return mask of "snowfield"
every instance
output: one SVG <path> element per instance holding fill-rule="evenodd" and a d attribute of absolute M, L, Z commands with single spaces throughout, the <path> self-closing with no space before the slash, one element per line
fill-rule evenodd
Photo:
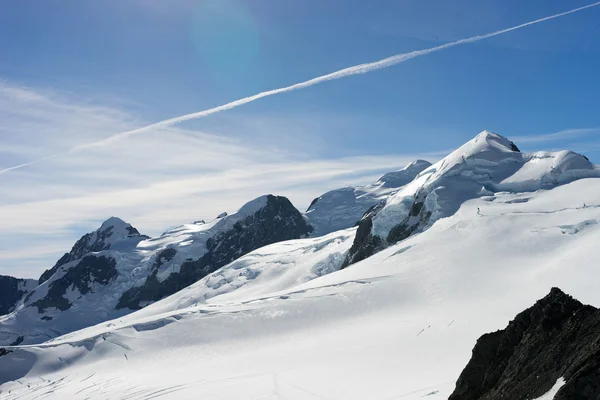
<path fill-rule="evenodd" d="M 298 285 L 270 296 L 260 292 L 254 300 L 251 294 L 243 300 L 212 301 L 180 309 L 178 300 L 152 314 L 148 308 L 122 318 L 76 332 L 41 345 L 17 347 L 0 358 L 0 374 L 3 378 L 2 397 L 8 399 L 40 398 L 145 399 L 155 398 L 266 399 L 389 399 L 446 398 L 453 390 L 454 382 L 469 359 L 474 342 L 481 334 L 504 327 L 512 317 L 546 294 L 552 286 L 559 286 L 586 303 L 600 304 L 600 294 L 597 289 L 597 244 L 600 239 L 600 179 L 585 179 L 552 189 L 526 193 L 499 193 L 465 202 L 453 216 L 439 220 L 431 228 L 346 269 Z"/>
<path fill-rule="evenodd" d="M 486 131 L 447 157 L 416 175 L 413 181 L 390 195 L 373 220 L 373 230 L 384 233 L 413 213 L 402 204 L 421 200 L 432 219 L 409 237 L 341 270 L 361 227 L 337 231 L 324 236 L 286 241 L 262 247 L 241 257 L 190 286 L 143 309 L 42 343 L 0 348 L 0 398 L 5 399 L 249 399 L 446 399 L 453 391 L 455 382 L 470 358 L 473 345 L 482 334 L 504 328 L 513 317 L 557 286 L 586 304 L 599 305 L 597 248 L 600 240 L 600 183 L 598 167 L 574 152 L 520 154 L 509 140 Z M 205 228 L 182 227 L 181 243 L 190 230 Z"/>

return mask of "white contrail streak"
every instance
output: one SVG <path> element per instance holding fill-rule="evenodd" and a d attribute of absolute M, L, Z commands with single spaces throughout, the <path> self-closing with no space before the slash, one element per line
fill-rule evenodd
<path fill-rule="evenodd" d="M 344 78 L 349 76 L 362 74 L 396 65 L 411 59 L 463 44 L 471 43 L 503 34 L 546 21 L 574 13 L 600 5 L 600 2 L 591 4 L 515 26 L 490 33 L 463 39 L 431 48 L 395 55 L 378 61 L 354 66 L 285 87 L 262 92 L 255 95 L 236 100 L 217 107 L 161 121 L 136 129 L 118 133 L 98 141 L 74 147 L 64 152 L 0 170 L 0 174 L 41 162 L 46 160 L 63 156 L 70 153 L 93 147 L 104 145 L 118 139 L 142 133 L 155 128 L 163 128 L 190 120 L 197 119 L 244 105 L 262 98 L 293 91 L 319 84 L 323 82 Z"/>

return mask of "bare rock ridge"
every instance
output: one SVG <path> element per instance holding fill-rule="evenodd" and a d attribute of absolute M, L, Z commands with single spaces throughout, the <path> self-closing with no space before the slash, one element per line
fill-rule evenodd
<path fill-rule="evenodd" d="M 177 251 L 173 248 L 168 248 L 159 253 L 151 273 L 142 285 L 131 288 L 122 295 L 116 307 L 117 309 L 128 308 L 133 310 L 141 308 L 143 304 L 159 300 L 180 290 L 190 285 L 243 255 L 266 245 L 280 241 L 304 237 L 311 232 L 312 228 L 286 197 L 268 195 L 264 206 L 255 212 L 238 221 L 228 230 L 220 233 L 206 242 L 206 252 L 200 257 L 196 259 L 187 259 L 181 266 L 178 272 L 171 273 L 165 280 L 161 281 L 157 278 L 157 273 L 162 264 L 173 259 Z"/>
<path fill-rule="evenodd" d="M 471 359 L 459 377 L 456 387 L 449 400 L 484 400 L 501 399 L 522 400 L 538 398 L 548 392 L 560 378 L 566 382 L 555 395 L 554 400 L 596 400 L 600 398 L 600 310 L 588 305 L 584 305 L 557 288 L 553 288 L 548 295 L 520 314 L 503 330 L 483 335 L 476 343 Z"/>
<path fill-rule="evenodd" d="M 41 276 L 38 283 L 41 284 L 48 280 L 61 266 L 75 260 L 81 259 L 85 255 L 92 252 L 97 252 L 105 250 L 109 250 L 116 240 L 125 237 L 134 237 L 147 238 L 147 236 L 142 235 L 131 225 L 116 217 L 111 217 L 103 223 L 99 229 L 91 233 L 86 234 L 77 241 L 70 252 L 64 254 L 51 269 L 45 271 Z"/>
<path fill-rule="evenodd" d="M 57 336 L 127 314 L 181 290 L 223 266 L 256 249 L 275 242 L 306 237 L 313 230 L 308 221 L 285 197 L 266 195 L 248 202 L 234 214 L 223 214 L 209 223 L 192 223 L 175 228 L 156 238 L 150 238 L 141 234 L 129 224 L 114 216 L 104 222 L 98 230 L 85 235 L 50 269 L 44 272 L 39 282 L 25 291 L 15 291 L 7 301 L 5 316 L 0 317 L 0 345 L 40 343 Z"/>
<path fill-rule="evenodd" d="M 8 314 L 9 312 L 13 311 L 19 302 L 30 291 L 36 286 L 35 280 L 25 279 L 20 279 L 9 276 L 0 275 L 0 315 Z"/>

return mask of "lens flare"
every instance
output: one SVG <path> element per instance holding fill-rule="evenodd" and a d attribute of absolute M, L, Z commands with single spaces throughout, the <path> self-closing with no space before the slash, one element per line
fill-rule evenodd
<path fill-rule="evenodd" d="M 192 39 L 195 49 L 207 70 L 218 78 L 226 78 L 231 79 L 232 76 L 241 75 L 249 69 L 259 52 L 259 31 L 252 15 L 243 2 L 235 0 L 207 0 L 199 3 L 198 7 L 193 14 Z"/>

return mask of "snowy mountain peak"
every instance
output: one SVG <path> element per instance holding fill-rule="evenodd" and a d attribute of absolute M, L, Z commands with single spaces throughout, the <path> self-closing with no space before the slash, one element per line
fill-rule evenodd
<path fill-rule="evenodd" d="M 464 144 L 435 165 L 440 165 L 437 171 L 447 171 L 457 165 L 466 163 L 470 164 L 489 165 L 492 163 L 499 163 L 510 162 L 521 158 L 521 154 L 517 146 L 510 140 L 502 136 L 489 131 L 483 131 L 472 139 Z"/>
<path fill-rule="evenodd" d="M 241 207 L 236 214 L 240 216 L 246 216 L 251 215 L 255 213 L 266 206 L 270 197 L 275 197 L 270 194 L 268 195 L 264 195 L 254 199 L 248 202 Z"/>
<path fill-rule="evenodd" d="M 142 239 L 147 237 L 140 234 L 138 230 L 129 224 L 117 217 L 110 217 L 95 231 L 84 235 L 77 241 L 69 253 L 64 254 L 51 269 L 45 271 L 41 276 L 39 280 L 39 284 L 43 283 L 51 277 L 61 266 L 73 261 L 83 258 L 86 254 L 99 251 L 108 250 L 119 241 L 129 238 L 135 238 Z"/>
<path fill-rule="evenodd" d="M 486 130 L 484 130 L 478 134 L 476 137 L 461 147 L 470 146 L 483 150 L 488 150 L 495 149 L 496 151 L 507 152 L 521 152 L 512 141 L 505 137 L 496 133 Z"/>
<path fill-rule="evenodd" d="M 129 235 L 138 234 L 139 236 L 139 232 L 129 224 L 121 219 L 117 217 L 111 217 L 102 223 L 101 227 L 96 231 L 103 232 L 109 229 L 112 229 L 113 233 L 117 235 L 121 233 L 125 233 L 125 236 Z"/>
<path fill-rule="evenodd" d="M 530 192 L 542 189 L 549 189 L 583 178 L 600 177 L 600 169 L 589 161 L 586 157 L 570 151 L 521 153 L 516 145 L 507 138 L 489 131 L 484 131 L 438 162 L 426 169 L 413 180 L 388 198 L 383 206 L 371 213 L 362 220 L 347 264 L 359 261 L 380 250 L 427 228 L 436 221 L 454 214 L 465 201 L 484 196 L 491 196 L 499 192 Z"/>
<path fill-rule="evenodd" d="M 386 173 L 375 183 L 386 188 L 398 188 L 407 184 L 410 182 L 421 172 L 432 165 L 429 161 L 419 159 L 410 163 L 400 170 Z"/>

